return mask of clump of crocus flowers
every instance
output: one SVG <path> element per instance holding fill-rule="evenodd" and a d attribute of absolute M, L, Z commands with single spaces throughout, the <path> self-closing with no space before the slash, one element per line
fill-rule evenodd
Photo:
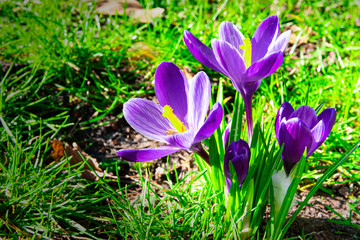
<path fill-rule="evenodd" d="M 248 237 L 256 227 L 252 226 L 249 221 L 252 215 L 264 208 L 264 200 L 272 182 L 274 189 L 282 189 L 280 196 L 286 194 L 292 180 L 289 175 L 306 151 L 306 158 L 310 156 L 327 138 L 335 122 L 336 113 L 334 108 L 325 109 L 317 116 L 315 110 L 308 106 L 302 106 L 294 110 L 290 103 L 284 102 L 278 111 L 275 122 L 275 131 L 281 153 L 285 173 L 278 172 L 276 161 L 268 150 L 257 156 L 252 151 L 258 154 L 261 149 L 256 146 L 260 141 L 251 144 L 254 132 L 252 114 L 252 97 L 263 79 L 276 71 L 283 62 L 283 53 L 288 43 L 290 36 L 290 30 L 280 34 L 280 24 L 278 16 L 270 16 L 259 25 L 252 38 L 246 38 L 235 25 L 229 22 L 222 22 L 219 28 L 219 39 L 212 39 L 211 48 L 205 45 L 188 31 L 184 31 L 184 40 L 186 45 L 195 58 L 208 67 L 228 77 L 237 91 L 242 97 L 245 107 L 248 135 L 248 142 L 239 138 L 229 143 L 231 131 L 241 131 L 230 121 L 222 133 L 215 136 L 215 143 L 216 151 L 219 158 L 214 160 L 223 163 L 215 165 L 222 172 L 224 188 L 229 196 L 227 208 L 236 211 L 239 207 L 239 199 L 247 206 L 241 207 L 243 223 L 240 235 Z M 177 66 L 170 62 L 163 62 L 157 67 L 155 75 L 155 91 L 158 103 L 144 99 L 134 98 L 125 103 L 123 109 L 124 117 L 132 128 L 147 137 L 162 143 L 159 147 L 143 149 L 126 149 L 117 151 L 119 156 L 129 161 L 140 162 L 154 160 L 181 150 L 191 151 L 200 156 L 210 166 L 208 151 L 203 148 L 203 141 L 211 137 L 223 121 L 223 109 L 220 103 L 215 103 L 209 111 L 211 95 L 211 83 L 205 72 L 199 72 L 192 79 L 188 80 Z M 280 209 L 283 198 L 276 203 L 276 208 Z M 286 184 L 277 188 L 285 177 Z M 233 182 L 239 183 L 236 187 L 232 187 Z M 260 178 L 265 174 L 269 176 L 265 179 Z M 209 179 L 218 180 L 217 176 Z M 210 174 L 215 174 L 212 169 Z M 241 120 L 243 116 L 237 116 Z M 248 212 L 254 208 L 254 212 Z M 250 177 L 249 181 L 244 180 Z"/>

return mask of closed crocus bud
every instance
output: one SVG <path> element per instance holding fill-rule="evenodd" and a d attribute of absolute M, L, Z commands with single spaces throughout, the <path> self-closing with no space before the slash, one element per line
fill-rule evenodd
<path fill-rule="evenodd" d="M 235 169 L 238 179 L 240 188 L 245 179 L 247 175 L 249 167 L 250 156 L 250 149 L 246 141 L 245 141 L 241 139 L 240 140 L 230 143 L 226 150 L 224 160 L 224 171 L 226 183 L 229 192 L 230 192 L 231 182 L 230 171 L 230 167 L 229 165 L 230 161 L 231 161 Z"/>
<path fill-rule="evenodd" d="M 315 110 L 308 106 L 304 105 L 295 110 L 293 108 L 290 103 L 284 102 L 278 111 L 275 122 L 275 129 L 278 142 L 280 147 L 284 145 L 282 156 L 285 171 L 288 176 L 291 170 L 300 160 L 306 148 L 307 150 L 307 158 L 326 140 L 335 122 L 336 116 L 335 108 L 324 109 L 317 117 Z"/>

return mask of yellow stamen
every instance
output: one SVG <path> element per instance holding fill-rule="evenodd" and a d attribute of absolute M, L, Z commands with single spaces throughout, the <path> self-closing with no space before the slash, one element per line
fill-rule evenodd
<path fill-rule="evenodd" d="M 243 58 L 245 62 L 246 68 L 247 68 L 251 65 L 252 51 L 252 46 L 251 42 L 249 38 L 245 38 L 243 41 L 244 45 L 240 45 L 240 49 L 244 50 L 243 51 Z"/>
<path fill-rule="evenodd" d="M 167 118 L 168 118 L 177 131 L 181 133 L 186 131 L 186 129 L 184 125 L 177 117 L 173 112 L 173 110 L 169 105 L 165 105 L 164 107 L 164 111 L 161 115 Z"/>

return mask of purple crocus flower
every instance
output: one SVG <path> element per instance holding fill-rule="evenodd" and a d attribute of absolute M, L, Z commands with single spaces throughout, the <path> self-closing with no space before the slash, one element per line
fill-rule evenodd
<path fill-rule="evenodd" d="M 224 159 L 224 171 L 226 184 L 229 192 L 231 187 L 230 168 L 229 164 L 230 162 L 231 161 L 235 169 L 238 179 L 239 183 L 239 187 L 242 187 L 241 186 L 244 181 L 246 177 L 248 172 L 250 159 L 251 155 L 249 146 L 246 141 L 240 139 L 237 141 L 235 141 L 229 144 L 229 145 L 226 149 Z"/>
<path fill-rule="evenodd" d="M 208 47 L 188 31 L 184 31 L 184 40 L 189 50 L 196 59 L 208 67 L 229 77 L 233 84 L 236 90 L 240 92 L 244 100 L 248 126 L 249 142 L 251 142 L 253 132 L 252 111 L 252 97 L 254 93 L 258 88 L 262 79 L 270 75 L 278 69 L 282 63 L 283 59 L 283 52 L 288 43 L 291 34 L 290 30 L 285 32 L 280 35 L 280 25 L 278 16 L 274 15 L 267 18 L 260 24 L 254 34 L 252 39 L 247 38 L 230 22 L 222 22 L 219 28 L 219 39 L 212 39 L 211 43 L 212 49 Z"/>
<path fill-rule="evenodd" d="M 306 148 L 307 150 L 307 158 L 326 140 L 335 122 L 336 116 L 335 108 L 329 108 L 324 110 L 317 116 L 313 108 L 304 105 L 295 110 L 295 112 L 290 103 L 284 102 L 278 111 L 275 122 L 275 126 L 276 136 L 280 147 L 284 144 L 282 156 L 285 171 L 288 176 L 293 167 L 299 162 Z"/>
<path fill-rule="evenodd" d="M 196 151 L 208 162 L 208 156 L 201 146 L 201 141 L 211 136 L 221 123 L 223 115 L 223 111 L 220 103 L 215 103 L 208 115 L 207 119 L 205 119 L 209 108 L 211 93 L 211 86 L 209 78 L 204 72 L 200 72 L 193 77 L 189 82 L 179 68 L 174 64 L 170 62 L 163 62 L 158 67 L 155 74 L 155 91 L 159 104 L 157 104 L 149 100 L 136 98 L 131 99 L 124 104 L 123 111 L 125 118 L 132 128 L 147 137 L 167 144 L 167 145 L 153 148 L 129 150 L 121 150 L 117 152 L 120 157 L 130 161 L 140 162 L 154 160 L 184 149 Z"/>

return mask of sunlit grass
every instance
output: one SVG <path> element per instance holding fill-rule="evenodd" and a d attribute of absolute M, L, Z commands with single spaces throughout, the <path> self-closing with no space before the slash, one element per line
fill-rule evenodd
<path fill-rule="evenodd" d="M 161 61 L 172 61 L 182 68 L 189 67 L 193 74 L 201 70 L 206 71 L 215 86 L 220 78 L 224 78 L 224 98 L 231 97 L 226 107 L 231 110 L 235 92 L 228 79 L 199 63 L 189 52 L 182 39 L 183 30 L 188 30 L 209 46 L 212 38 L 217 38 L 218 27 L 223 20 L 232 21 L 240 28 L 246 37 L 250 37 L 262 19 L 273 14 L 279 14 L 282 32 L 291 28 L 293 34 L 281 68 L 274 74 L 264 80 L 254 97 L 255 116 L 262 116 L 262 124 L 273 124 L 277 110 L 286 99 L 296 108 L 303 104 L 316 107 L 325 102 L 324 107 L 336 107 L 337 121 L 328 139 L 308 160 L 309 164 L 303 185 L 313 186 L 321 174 L 345 152 L 351 149 L 360 136 L 359 100 L 360 94 L 360 36 L 358 32 L 358 7 L 356 1 L 280 1 L 274 2 L 242 1 L 207 2 L 203 1 L 170 1 L 141 1 L 144 8 L 161 7 L 166 9 L 162 18 L 154 19 L 152 23 L 137 23 L 127 15 L 105 16 L 96 12 L 97 1 L 1 1 L 0 6 L 0 23 L 2 31 L 0 38 L 0 58 L 3 69 L 0 82 L 0 237 L 5 238 L 31 237 L 54 238 L 62 235 L 107 239 L 130 236 L 135 239 L 155 238 L 174 239 L 190 238 L 195 239 L 226 238 L 237 231 L 236 226 L 223 226 L 224 209 L 214 203 L 213 191 L 203 180 L 203 173 L 193 172 L 174 184 L 168 179 L 169 189 L 163 189 L 151 182 L 146 169 L 139 169 L 145 177 L 140 180 L 143 192 L 135 203 L 127 199 L 126 188 L 118 182 L 119 191 L 102 179 L 96 184 L 80 179 L 80 170 L 71 169 L 66 166 L 68 159 L 55 163 L 51 161 L 49 140 L 62 137 L 69 128 L 89 128 L 100 123 L 107 114 L 122 118 L 121 105 L 132 97 L 152 96 L 154 92 L 152 84 L 156 67 Z M 331 178 L 327 181 L 328 185 L 342 183 L 353 187 L 360 180 L 359 149 L 337 170 L 342 180 Z M 99 114 L 78 119 L 73 112 L 86 107 Z M 13 66 L 5 69 L 6 64 Z"/>

